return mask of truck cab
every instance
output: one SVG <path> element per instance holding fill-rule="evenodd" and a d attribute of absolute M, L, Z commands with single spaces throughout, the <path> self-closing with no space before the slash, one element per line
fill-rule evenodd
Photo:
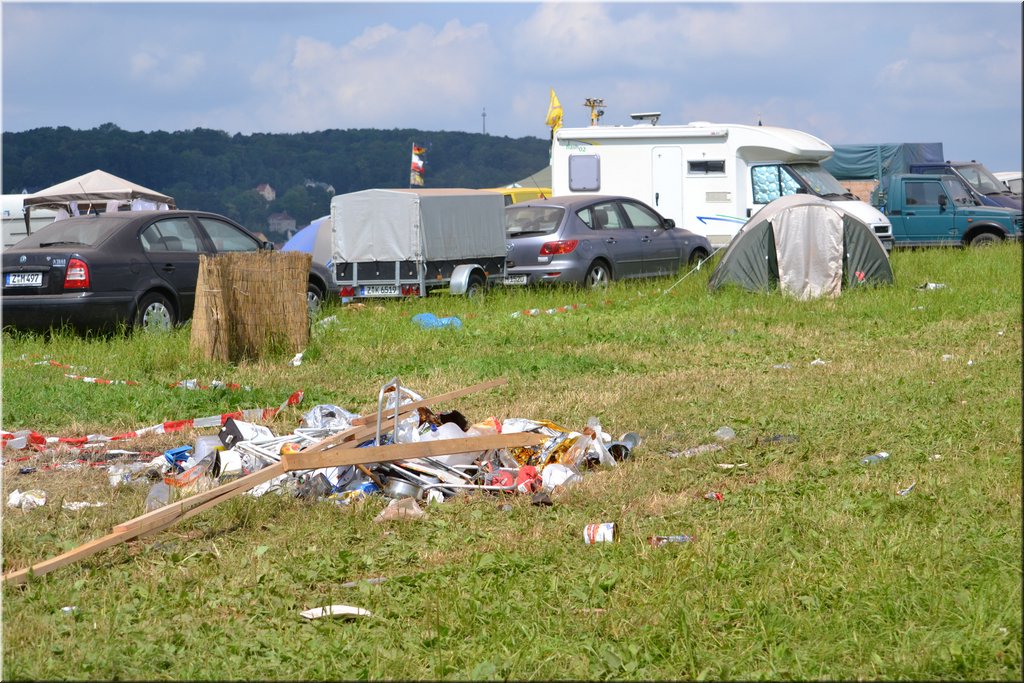
<path fill-rule="evenodd" d="M 956 176 L 963 180 L 976 200 L 983 205 L 1008 207 L 1020 211 L 1022 207 L 1022 199 L 1021 194 L 1010 191 L 1008 187 L 998 179 L 982 164 L 973 160 L 969 162 L 957 161 L 948 161 L 936 163 L 923 163 L 911 164 L 909 171 L 916 174 L 947 174 Z"/>
<path fill-rule="evenodd" d="M 875 202 L 886 214 L 891 222 L 894 241 L 897 246 L 982 246 L 1007 239 L 1020 240 L 1022 227 L 1022 211 L 1004 207 L 983 205 L 971 194 L 958 177 L 938 174 L 897 174 L 882 180 Z"/>

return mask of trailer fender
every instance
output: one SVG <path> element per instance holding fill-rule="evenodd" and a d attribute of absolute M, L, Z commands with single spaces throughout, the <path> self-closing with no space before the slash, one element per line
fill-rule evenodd
<path fill-rule="evenodd" d="M 486 282 L 487 277 L 486 273 L 482 267 L 478 264 L 460 264 L 454 268 L 453 272 L 450 279 L 449 289 L 449 293 L 453 295 L 461 295 L 466 293 L 470 280 L 473 275 L 477 275 Z"/>

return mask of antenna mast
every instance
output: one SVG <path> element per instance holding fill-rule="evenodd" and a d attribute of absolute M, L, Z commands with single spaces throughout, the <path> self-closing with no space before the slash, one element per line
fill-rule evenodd
<path fill-rule="evenodd" d="M 584 106 L 590 108 L 591 112 L 590 116 L 591 120 L 591 126 L 597 126 L 599 118 L 605 114 L 603 107 L 606 107 L 602 98 L 587 98 L 584 103 Z"/>

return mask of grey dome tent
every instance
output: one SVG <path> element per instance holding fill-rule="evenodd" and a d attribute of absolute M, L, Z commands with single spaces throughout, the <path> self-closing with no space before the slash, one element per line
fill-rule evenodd
<path fill-rule="evenodd" d="M 839 295 L 842 289 L 858 286 L 892 284 L 894 277 L 885 249 L 869 225 L 831 202 L 807 194 L 795 194 L 781 197 L 766 205 L 751 217 L 730 242 L 709 280 L 708 289 L 715 290 L 730 282 L 752 291 L 778 290 L 802 300 Z"/>

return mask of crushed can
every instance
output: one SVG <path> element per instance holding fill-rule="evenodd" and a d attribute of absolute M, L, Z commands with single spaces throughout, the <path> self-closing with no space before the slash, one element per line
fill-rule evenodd
<path fill-rule="evenodd" d="M 586 525 L 583 531 L 583 536 L 585 544 L 594 544 L 604 542 L 613 542 L 617 541 L 617 525 L 613 522 L 606 522 Z"/>

